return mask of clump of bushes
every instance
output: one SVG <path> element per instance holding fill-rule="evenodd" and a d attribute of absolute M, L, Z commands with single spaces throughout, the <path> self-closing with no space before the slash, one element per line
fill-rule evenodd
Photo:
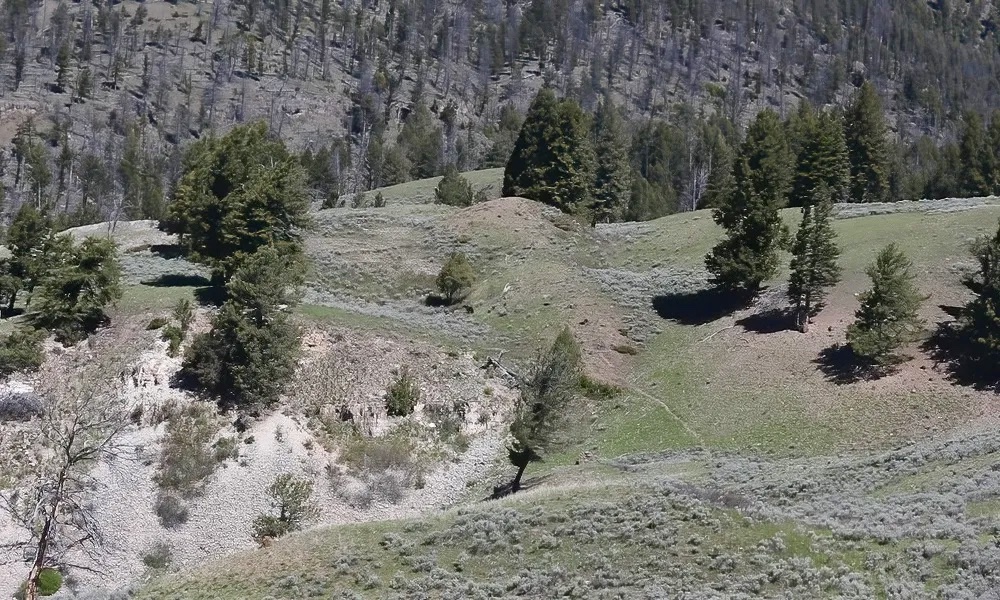
<path fill-rule="evenodd" d="M 21 393 L 9 390 L 4 390 L 0 395 L 0 422 L 5 421 L 26 421 L 42 415 L 43 411 L 43 405 L 41 399 L 36 395 L 29 393 Z"/>
<path fill-rule="evenodd" d="M 475 281 L 475 274 L 465 254 L 460 252 L 456 252 L 451 254 L 439 273 L 436 282 L 437 288 L 449 304 L 454 303 L 461 293 L 471 288 Z"/>
<path fill-rule="evenodd" d="M 474 195 L 470 184 L 459 172 L 454 166 L 449 166 L 446 170 L 443 177 L 438 184 L 435 190 L 435 202 L 439 204 L 443 204 L 456 207 L 467 207 L 472 205 L 474 199 Z"/>
<path fill-rule="evenodd" d="M 410 373 L 409 368 L 404 366 L 397 377 L 388 387 L 385 397 L 386 408 L 389 416 L 406 416 L 412 414 L 416 405 L 420 401 L 421 393 L 415 377 Z"/>
<path fill-rule="evenodd" d="M 32 330 L 24 327 L 13 332 L 0 342 L 0 377 L 5 378 L 16 372 L 28 372 L 37 371 L 44 361 L 44 354 L 42 343 L 45 336 L 43 332 Z"/>
<path fill-rule="evenodd" d="M 59 571 L 53 568 L 47 567 L 40 569 L 37 580 L 37 589 L 40 596 L 46 597 L 54 595 L 61 589 L 63 580 L 62 575 Z M 26 594 L 27 582 L 23 582 L 15 596 L 13 597 L 17 600 L 25 600 Z"/>
<path fill-rule="evenodd" d="M 175 491 L 183 496 L 191 496 L 200 492 L 203 481 L 213 473 L 219 461 L 212 444 L 217 429 L 213 418 L 211 409 L 197 404 L 193 404 L 171 416 L 168 422 L 158 471 L 155 476 L 155 481 L 162 489 Z"/>
<path fill-rule="evenodd" d="M 276 538 L 301 529 L 309 521 L 318 517 L 318 509 L 312 501 L 313 485 L 309 480 L 296 477 L 289 473 L 278 476 L 268 488 L 272 509 L 278 514 L 263 514 L 254 519 L 252 536 L 259 543 L 263 543 L 265 538 Z"/>
<path fill-rule="evenodd" d="M 147 325 L 146 330 L 150 331 L 157 330 L 162 328 L 169 323 L 169 319 L 165 317 L 154 317 Z"/>
<path fill-rule="evenodd" d="M 180 300 L 173 310 L 172 317 L 174 323 L 166 319 L 160 319 L 164 322 L 159 326 L 162 327 L 161 338 L 169 343 L 168 350 L 168 355 L 174 357 L 178 355 L 181 346 L 189 329 L 194 316 L 193 311 L 193 307 L 190 300 L 185 298 Z"/>
<path fill-rule="evenodd" d="M 170 566 L 172 559 L 172 552 L 169 544 L 162 542 L 156 542 L 142 557 L 142 561 L 144 565 L 151 569 L 162 570 Z"/>
<path fill-rule="evenodd" d="M 174 494 L 161 491 L 157 496 L 154 505 L 154 510 L 162 526 L 169 529 L 179 526 L 187 522 L 189 515 L 188 509 L 184 502 Z"/>

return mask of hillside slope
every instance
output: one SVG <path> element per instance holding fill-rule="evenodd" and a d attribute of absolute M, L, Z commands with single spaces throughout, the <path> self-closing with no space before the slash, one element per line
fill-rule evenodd
<path fill-rule="evenodd" d="M 602 226 L 594 232 L 526 200 L 504 199 L 461 210 L 416 204 L 384 209 L 322 211 L 310 251 L 316 270 L 303 314 L 313 321 L 361 331 L 396 331 L 439 347 L 478 348 L 480 353 L 508 350 L 515 366 L 562 323 L 569 323 L 583 340 L 590 371 L 625 386 L 622 396 L 583 401 L 567 421 L 561 452 L 528 471 L 529 492 L 499 502 L 477 503 L 506 472 L 498 446 L 496 464 L 469 479 L 470 494 L 450 497 L 463 507 L 414 519 L 314 529 L 266 548 L 198 567 L 179 559 L 180 574 L 159 577 L 138 593 L 141 598 L 296 598 L 339 594 L 344 597 L 550 597 L 553 589 L 573 597 L 668 596 L 683 592 L 691 598 L 793 597 L 802 598 L 981 598 L 989 589 L 1000 484 L 993 475 L 999 446 L 994 393 L 960 385 L 918 347 L 899 372 L 875 381 L 847 381 L 823 361 L 824 351 L 841 342 L 865 279 L 862 269 L 884 243 L 895 239 L 916 262 L 928 326 L 948 317 L 943 308 L 964 301 L 957 280 L 970 265 L 968 242 L 995 229 L 1000 209 L 994 198 L 840 208 L 836 224 L 846 273 L 808 335 L 789 330 L 779 280 L 751 309 L 723 315 L 698 300 L 705 278 L 700 259 L 719 233 L 707 212 L 678 215 L 649 223 Z M 469 252 L 480 278 L 468 300 L 472 314 L 419 307 L 435 264 L 454 247 Z M 340 356 L 351 361 L 380 351 L 356 346 Z"/>

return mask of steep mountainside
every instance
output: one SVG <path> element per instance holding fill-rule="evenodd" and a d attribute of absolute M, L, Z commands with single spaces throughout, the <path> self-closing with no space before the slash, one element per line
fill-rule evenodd
<path fill-rule="evenodd" d="M 445 163 L 467 169 L 502 165 L 509 150 L 512 122 L 504 120 L 504 105 L 522 112 L 544 80 L 591 109 L 606 90 L 635 117 L 660 117 L 690 123 L 680 104 L 742 124 L 764 106 L 787 112 L 803 97 L 817 103 L 842 103 L 863 78 L 877 83 L 900 136 L 909 139 L 923 132 L 948 136 L 948 123 L 966 109 L 986 112 L 997 103 L 998 46 L 996 11 L 991 1 L 917 3 L 886 0 L 831 3 L 769 0 L 763 2 L 521 1 L 337 1 L 91 2 L 12 0 L 4 3 L 0 44 L 0 144 L 17 143 L 4 155 L 3 178 L 8 208 L 30 200 L 72 213 L 71 224 L 118 217 L 158 217 L 180 165 L 181 149 L 190 140 L 247 120 L 263 119 L 295 148 L 321 150 L 322 194 L 350 194 L 387 183 L 438 174 Z M 411 121 L 414 134 L 399 139 L 409 149 L 430 130 L 431 165 L 411 164 L 390 153 L 403 121 Z M 408 120 L 419 99 L 430 109 Z"/>

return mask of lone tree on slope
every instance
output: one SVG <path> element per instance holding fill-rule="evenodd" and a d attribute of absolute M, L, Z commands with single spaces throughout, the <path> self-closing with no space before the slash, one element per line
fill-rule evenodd
<path fill-rule="evenodd" d="M 821 310 L 827 289 L 839 282 L 841 270 L 837 262 L 840 253 L 830 221 L 832 206 L 827 189 L 823 186 L 815 195 L 814 203 L 802 207 L 802 220 L 792 248 L 791 272 L 788 288 L 788 296 L 795 306 L 796 316 L 796 327 L 803 333 L 807 332 L 809 319 Z"/>

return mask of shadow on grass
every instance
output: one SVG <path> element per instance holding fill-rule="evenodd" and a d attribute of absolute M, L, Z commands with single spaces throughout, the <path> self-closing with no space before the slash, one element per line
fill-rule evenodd
<path fill-rule="evenodd" d="M 763 334 L 768 334 L 795 329 L 794 314 L 791 310 L 782 308 L 776 308 L 757 313 L 736 321 L 736 325 L 741 326 L 747 331 Z"/>
<path fill-rule="evenodd" d="M 979 390 L 1000 392 L 1000 364 L 991 357 L 980 358 L 981 351 L 972 343 L 967 334 L 959 329 L 954 321 L 938 322 L 935 330 L 921 347 L 938 366 L 943 366 L 951 382 Z M 961 310 L 954 307 L 940 306 L 948 315 L 959 316 Z"/>
<path fill-rule="evenodd" d="M 154 244 L 149 246 L 150 252 L 159 256 L 165 259 L 174 259 L 184 257 L 184 250 L 179 244 Z"/>
<path fill-rule="evenodd" d="M 211 281 L 206 277 L 199 275 L 175 274 L 165 274 L 149 280 L 145 280 L 141 282 L 144 285 L 155 287 L 202 287 L 211 285 Z"/>
<path fill-rule="evenodd" d="M 702 325 L 716 320 L 732 313 L 745 306 L 751 298 L 746 295 L 717 288 L 709 288 L 691 292 L 660 295 L 653 298 L 652 307 L 661 318 L 674 321 L 683 325 Z"/>
<path fill-rule="evenodd" d="M 839 385 L 846 385 L 862 381 L 878 379 L 892 372 L 856 355 L 849 345 L 837 343 L 822 350 L 817 358 L 813 361 L 823 373 L 827 380 Z"/>
<path fill-rule="evenodd" d="M 437 308 L 450 306 L 455 302 L 447 300 L 447 298 L 437 294 L 428 294 L 424 301 L 425 306 Z"/>

